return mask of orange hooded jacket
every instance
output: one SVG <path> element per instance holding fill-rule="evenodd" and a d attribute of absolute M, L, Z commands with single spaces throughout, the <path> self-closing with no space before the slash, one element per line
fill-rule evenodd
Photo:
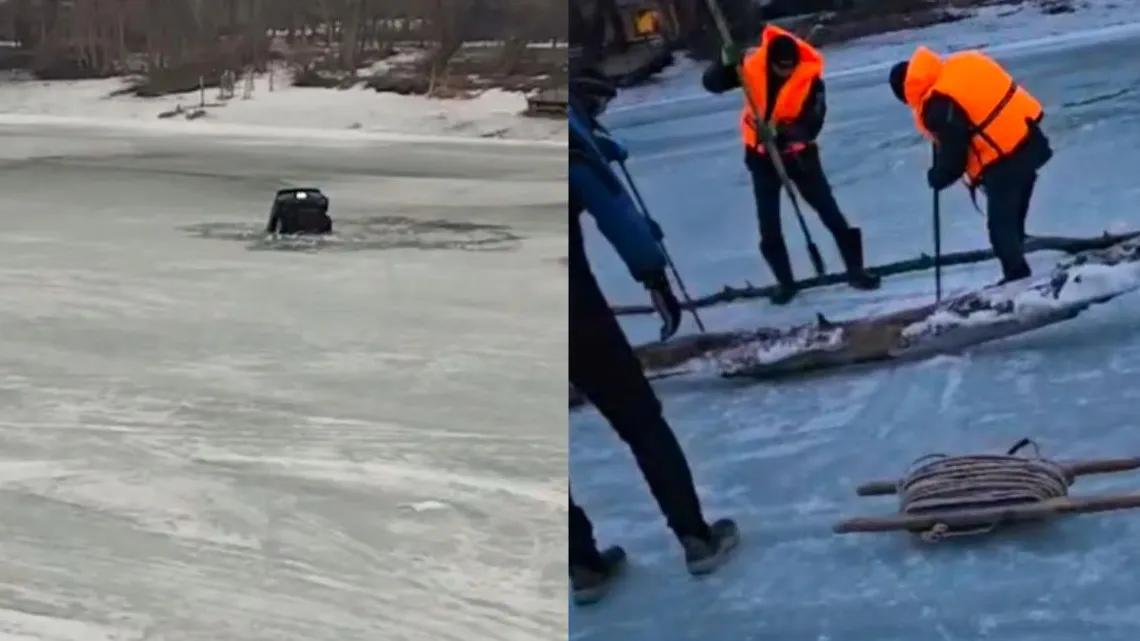
<path fill-rule="evenodd" d="M 760 118 L 764 118 L 767 111 L 768 75 L 767 48 L 772 39 L 780 35 L 788 36 L 797 43 L 799 54 L 799 61 L 794 71 L 777 93 L 770 120 L 776 125 L 789 124 L 798 118 L 810 93 L 814 81 L 822 75 L 824 61 L 821 53 L 805 41 L 779 27 L 769 24 L 762 30 L 760 47 L 745 58 L 742 65 L 741 82 L 742 88 L 752 100 Z M 752 111 L 746 100 L 741 116 L 741 133 L 744 144 L 750 148 L 756 148 L 762 152 L 754 124 Z"/>
<path fill-rule="evenodd" d="M 1040 120 L 1043 110 L 1039 102 L 1019 85 L 999 64 L 979 51 L 964 51 L 941 58 L 931 50 L 919 46 L 908 63 L 904 85 L 904 99 L 913 112 L 918 130 L 930 140 L 935 138 L 923 125 L 923 110 L 928 99 L 936 93 L 950 98 L 965 112 L 971 123 L 973 135 L 969 142 L 966 171 L 971 186 L 976 186 L 986 168 L 1015 150 L 1030 133 L 1030 122 Z"/>

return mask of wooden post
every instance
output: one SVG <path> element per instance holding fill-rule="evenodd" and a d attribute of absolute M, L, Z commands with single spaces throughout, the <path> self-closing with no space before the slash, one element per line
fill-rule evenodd
<path fill-rule="evenodd" d="M 204 77 L 200 75 L 199 79 L 200 93 L 200 108 L 205 108 L 205 94 Z"/>

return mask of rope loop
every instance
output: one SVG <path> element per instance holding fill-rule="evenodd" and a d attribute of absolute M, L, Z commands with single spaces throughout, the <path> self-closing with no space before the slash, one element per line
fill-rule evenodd
<path fill-rule="evenodd" d="M 899 484 L 900 514 L 917 515 L 938 512 L 1031 504 L 1065 496 L 1073 480 L 1061 466 L 1041 457 L 1037 443 L 1023 438 L 1004 455 L 975 455 L 951 457 L 944 454 L 931 454 L 915 460 Z M 942 522 L 921 534 L 924 541 L 937 542 L 949 537 L 986 533 L 993 530 L 997 523 L 981 524 L 975 527 L 954 529 Z M 1030 457 L 1017 455 L 1025 446 L 1032 446 L 1034 454 Z"/>

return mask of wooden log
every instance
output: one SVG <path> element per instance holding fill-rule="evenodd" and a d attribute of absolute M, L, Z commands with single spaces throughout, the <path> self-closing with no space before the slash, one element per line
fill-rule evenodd
<path fill-rule="evenodd" d="M 1079 461 L 1064 463 L 1059 463 L 1070 478 L 1074 478 L 1087 475 L 1118 472 L 1140 469 L 1140 457 L 1132 458 Z M 856 490 L 856 494 L 860 496 L 869 496 L 892 495 L 896 493 L 898 481 L 873 481 L 859 486 Z"/>
<path fill-rule="evenodd" d="M 1077 513 L 1089 513 L 1127 509 L 1140 508 L 1140 493 L 1129 495 L 1079 498 L 1062 497 L 1025 505 L 947 511 L 916 515 L 897 514 L 879 517 L 859 517 L 842 521 L 833 527 L 834 533 L 878 532 L 904 530 L 915 532 L 927 531 L 941 524 L 953 529 L 965 529 L 989 526 L 998 526 L 1027 521 L 1041 520 L 1064 514 Z"/>
<path fill-rule="evenodd" d="M 1098 297 L 1072 301 L 984 323 L 962 323 L 952 327 L 911 334 L 905 333 L 909 326 L 930 316 L 937 306 L 929 304 L 872 317 L 834 322 L 820 316 L 815 324 L 783 329 L 765 328 L 684 336 L 670 341 L 640 345 L 634 350 L 650 381 L 701 371 L 709 364 L 723 378 L 745 377 L 757 380 L 769 380 L 858 364 L 881 362 L 902 362 L 951 351 L 1030 331 L 1073 318 L 1091 306 L 1132 291 L 1133 287 L 1122 287 Z M 1108 264 L 1140 261 L 1138 246 L 1122 242 L 1118 247 L 1110 246 L 1109 255 L 1096 257 Z M 949 308 L 963 305 L 965 317 L 979 292 L 967 292 L 959 297 L 942 301 Z M 1041 296 L 1047 296 L 1056 284 L 1043 281 L 1033 286 Z M 581 406 L 582 399 L 571 394 L 571 408 Z M 1075 264 L 1091 258 L 1086 255 L 1077 257 Z"/>
<path fill-rule="evenodd" d="M 1128 471 L 1140 469 L 1140 457 L 1132 458 L 1110 459 L 1065 463 L 1064 467 L 1071 476 L 1076 477 L 1087 475 Z"/>
<path fill-rule="evenodd" d="M 930 315 L 934 309 L 933 304 L 876 317 L 827 324 L 827 328 L 840 328 L 842 332 L 839 344 L 829 346 L 803 349 L 767 363 L 756 362 L 730 367 L 718 365 L 719 375 L 726 378 L 747 378 L 755 380 L 774 380 L 842 367 L 888 361 L 899 363 L 947 352 L 1030 331 L 1073 318 L 1093 304 L 1120 295 L 1122 291 L 1097 300 L 1080 302 L 1039 313 L 1026 318 L 1012 318 L 1006 321 L 972 326 L 966 325 L 918 340 L 903 336 L 907 326 Z M 733 347 L 747 343 L 763 344 L 785 339 L 800 328 L 781 330 L 767 328 L 759 330 L 691 335 L 667 342 L 639 346 L 634 350 L 650 381 L 654 381 L 686 373 L 699 364 L 701 358 L 717 355 L 724 357 Z M 581 406 L 581 399 L 571 398 L 571 408 Z"/>
<path fill-rule="evenodd" d="M 1140 235 L 1140 230 L 1116 235 L 1106 233 L 1100 236 L 1086 238 L 1045 236 L 1028 238 L 1024 245 L 1026 253 L 1045 251 L 1060 251 L 1071 254 L 1094 249 L 1103 249 Z M 756 287 L 749 284 L 743 287 L 726 286 L 719 292 L 682 303 L 683 309 L 702 308 L 735 301 L 767 297 L 776 291 L 776 285 Z M 923 253 L 917 258 L 869 268 L 883 277 L 933 268 L 933 258 Z M 942 256 L 943 267 L 984 261 L 995 257 L 991 249 L 948 253 Z M 797 283 L 801 289 L 824 287 L 846 282 L 846 273 L 831 273 L 823 276 L 805 279 Z M 612 308 L 616 315 L 628 315 L 657 313 L 651 305 L 619 305 Z"/>
<path fill-rule="evenodd" d="M 1061 506 L 1060 511 L 1064 513 L 1081 513 L 1081 514 L 1140 508 L 1140 494 L 1087 497 L 1069 497 L 1069 502 Z"/>
<path fill-rule="evenodd" d="M 892 495 L 897 493 L 897 482 L 891 481 L 874 481 L 857 486 L 856 493 L 859 496 L 871 496 Z"/>
<path fill-rule="evenodd" d="M 723 374 L 727 377 L 745 376 L 756 379 L 770 379 L 848 365 L 899 358 L 902 333 L 907 326 L 929 316 L 935 309 L 934 303 L 889 313 L 874 317 L 827 323 L 827 328 L 841 328 L 844 336 L 842 349 L 820 350 L 808 350 L 766 365 L 753 367 L 746 372 Z M 762 328 L 757 330 L 698 334 L 681 337 L 665 343 L 660 342 L 637 346 L 634 351 L 651 380 L 666 377 L 675 369 L 704 356 L 746 343 L 760 343 L 785 337 L 799 328 L 788 330 Z"/>

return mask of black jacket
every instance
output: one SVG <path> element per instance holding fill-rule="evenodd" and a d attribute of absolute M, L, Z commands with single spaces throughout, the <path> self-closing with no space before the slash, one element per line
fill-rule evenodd
<path fill-rule="evenodd" d="M 964 174 L 970 149 L 970 141 L 973 135 L 973 126 L 963 109 L 952 99 L 936 92 L 928 99 L 923 108 L 922 117 L 925 128 L 935 136 L 938 142 L 934 163 L 928 174 L 928 181 L 933 188 L 940 190 L 950 186 Z M 1040 129 L 1037 122 L 1030 122 L 1030 132 L 1025 141 L 1005 157 L 992 164 L 983 171 L 980 182 L 983 186 L 993 181 L 1027 176 L 1040 169 L 1053 155 L 1047 138 Z"/>
<path fill-rule="evenodd" d="M 824 81 L 820 78 L 816 78 L 811 87 L 803 109 L 795 121 L 780 127 L 781 133 L 776 145 L 782 148 L 794 142 L 811 143 L 817 138 L 822 128 L 826 114 L 826 101 Z M 722 65 L 717 61 L 703 73 L 702 82 L 705 89 L 712 93 L 720 94 L 740 87 L 741 83 L 735 67 Z M 783 86 L 784 80 L 771 73 L 768 76 L 768 84 L 766 100 L 766 113 L 762 115 L 765 120 L 769 120 L 779 89 Z"/>

